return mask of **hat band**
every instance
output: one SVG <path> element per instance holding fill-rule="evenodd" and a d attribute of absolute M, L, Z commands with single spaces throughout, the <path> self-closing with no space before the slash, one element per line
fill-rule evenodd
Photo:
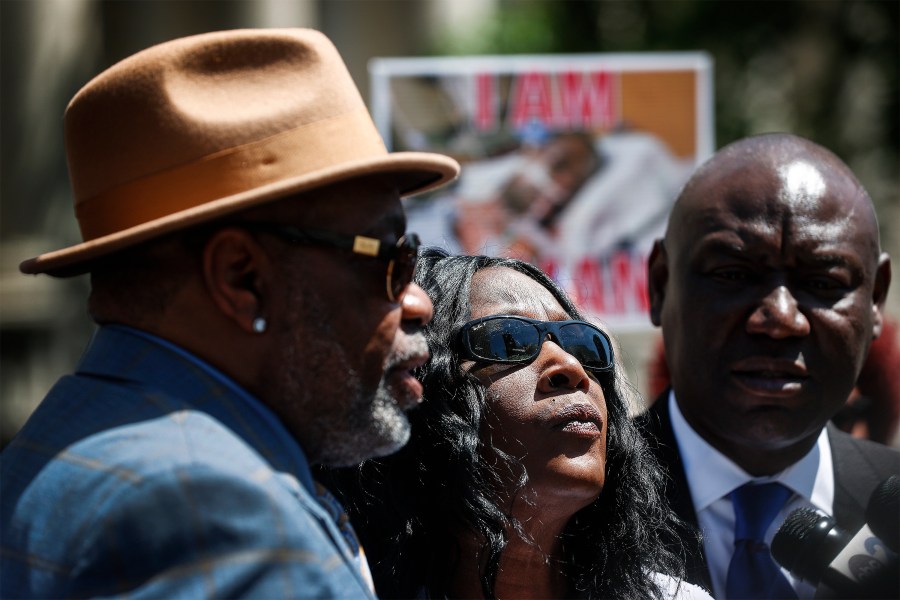
<path fill-rule="evenodd" d="M 212 154 L 192 162 L 123 184 L 76 203 L 75 211 L 84 242 L 111 234 L 157 219 L 284 180 L 298 177 L 351 162 L 386 156 L 386 149 L 367 112 L 359 110 L 309 124 L 257 141 Z"/>

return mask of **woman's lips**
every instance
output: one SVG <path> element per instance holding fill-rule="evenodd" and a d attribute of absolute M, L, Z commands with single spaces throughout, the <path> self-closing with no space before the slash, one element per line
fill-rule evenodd
<path fill-rule="evenodd" d="M 569 421 L 560 428 L 561 431 L 578 435 L 584 437 L 597 437 L 602 434 L 602 430 L 595 422 L 573 421 Z"/>
<path fill-rule="evenodd" d="M 604 421 L 603 416 L 597 408 L 591 404 L 579 403 L 566 405 L 553 415 L 553 428 L 564 432 L 586 437 L 599 437 L 603 431 Z"/>

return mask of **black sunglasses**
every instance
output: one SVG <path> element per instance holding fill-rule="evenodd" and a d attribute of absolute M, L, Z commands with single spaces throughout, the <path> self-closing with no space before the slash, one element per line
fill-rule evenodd
<path fill-rule="evenodd" d="M 327 246 L 347 250 L 354 253 L 387 261 L 386 288 L 388 299 L 393 302 L 399 302 L 412 280 L 421 241 L 416 233 L 408 233 L 400 237 L 394 246 L 387 245 L 377 239 L 360 235 L 348 236 L 322 230 L 301 230 L 291 226 L 266 223 L 244 222 L 237 226 L 272 234 L 295 244 Z"/>
<path fill-rule="evenodd" d="M 543 343 L 548 335 L 568 353 L 574 356 L 588 371 L 607 371 L 613 368 L 613 350 L 609 337 L 596 326 L 580 320 L 542 321 L 511 315 L 493 315 L 471 321 L 464 325 L 459 334 L 462 350 L 466 358 L 482 362 L 505 363 L 530 363 L 539 355 Z"/>

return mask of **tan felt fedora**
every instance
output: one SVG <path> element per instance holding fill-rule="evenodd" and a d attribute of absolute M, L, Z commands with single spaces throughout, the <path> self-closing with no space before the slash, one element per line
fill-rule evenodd
<path fill-rule="evenodd" d="M 321 33 L 305 29 L 264 29 L 225 31 L 198 35 L 159 44 L 121 61 L 90 81 L 71 101 L 65 113 L 65 139 L 75 210 L 84 243 L 26 260 L 20 266 L 21 272 L 69 276 L 89 271 L 91 261 L 181 228 L 202 223 L 255 205 L 358 176 L 378 173 L 394 177 L 403 196 L 433 189 L 456 178 L 460 165 L 447 156 L 414 152 L 388 153 L 359 93 L 334 45 Z"/>

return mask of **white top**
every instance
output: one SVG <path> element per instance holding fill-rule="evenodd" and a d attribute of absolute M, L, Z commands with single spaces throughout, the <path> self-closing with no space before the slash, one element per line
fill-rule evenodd
<path fill-rule="evenodd" d="M 650 575 L 662 589 L 664 593 L 663 598 L 666 600 L 713 600 L 709 593 L 699 586 L 683 581 L 677 579 L 665 574 L 655 572 Z"/>
<path fill-rule="evenodd" d="M 751 481 L 760 483 L 779 482 L 794 492 L 766 532 L 765 541 L 769 544 L 785 518 L 794 510 L 801 507 L 812 507 L 830 515 L 833 513 L 834 483 L 831 448 L 825 428 L 821 432 L 816 443 L 804 457 L 778 474 L 767 477 L 753 477 L 710 445 L 688 424 L 679 409 L 673 391 L 668 399 L 672 425 L 700 528 L 703 533 L 703 545 L 712 580 L 713 595 L 724 598 L 727 571 L 733 550 L 735 516 L 728 494 L 737 488 Z M 815 588 L 795 578 L 782 568 L 784 574 L 800 598 L 813 598 Z"/>

